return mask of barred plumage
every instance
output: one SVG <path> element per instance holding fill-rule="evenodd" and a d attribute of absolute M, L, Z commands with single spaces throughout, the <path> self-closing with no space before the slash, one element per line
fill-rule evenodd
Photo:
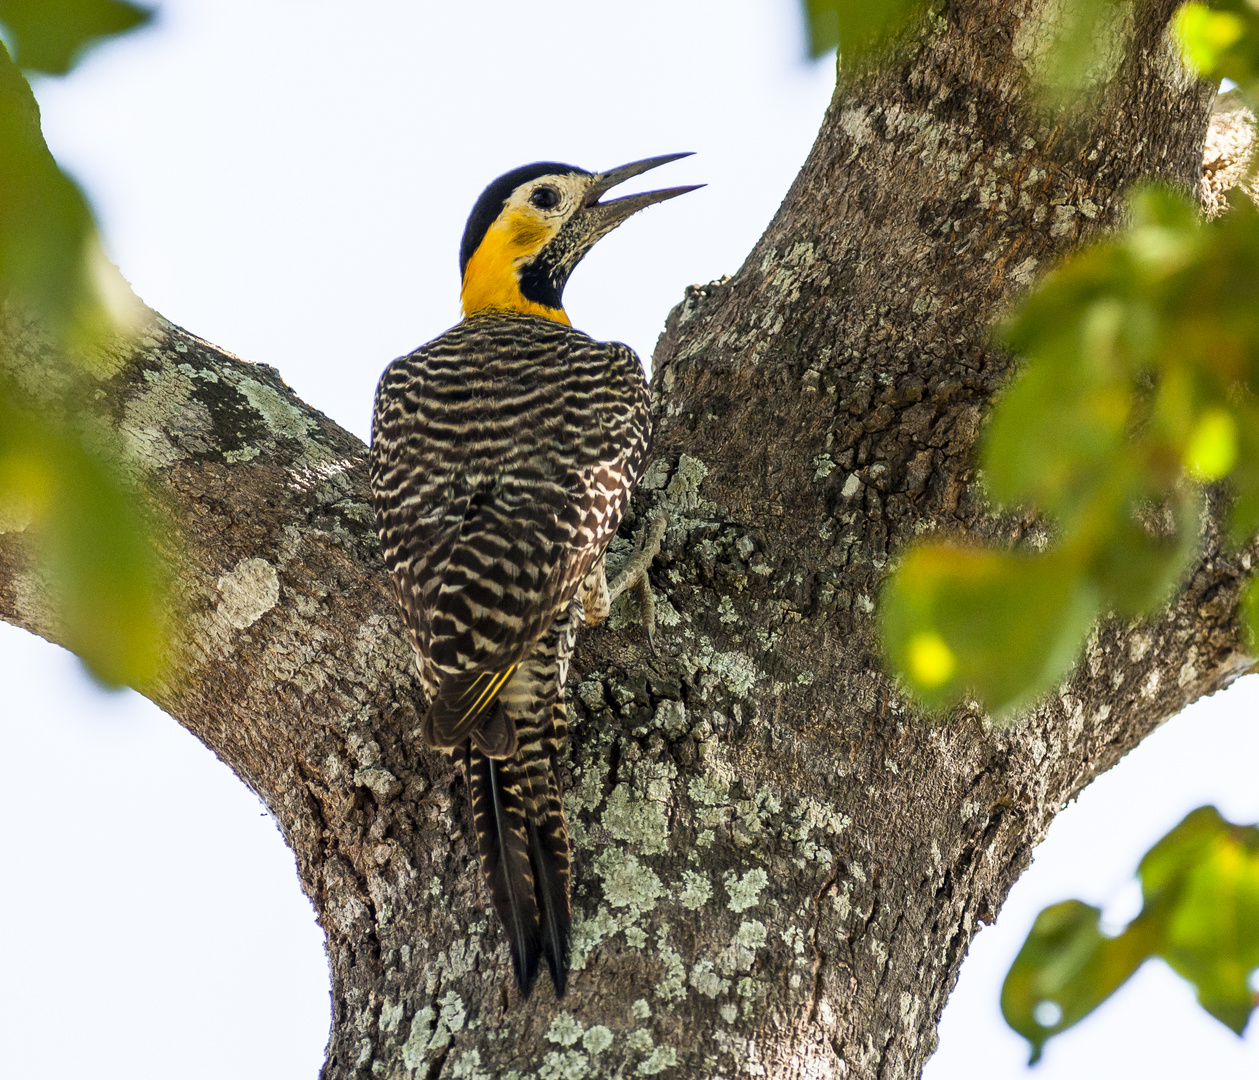
<path fill-rule="evenodd" d="M 387 367 L 376 392 L 371 453 L 371 479 L 382 546 L 413 645 L 428 706 L 421 725 L 426 742 L 462 760 L 468 780 L 483 875 L 508 936 L 518 985 L 527 995 L 541 954 L 545 953 L 558 994 L 566 987 L 570 924 L 568 843 L 558 781 L 559 758 L 566 741 L 564 684 L 577 630 L 589 614 L 601 618 L 608 610 L 604 558 L 644 464 L 650 441 L 649 401 L 642 365 L 627 345 L 597 342 L 569 326 L 558 299 L 568 273 L 592 243 L 635 209 L 684 189 L 599 204 L 598 193 L 651 162 L 600 175 L 551 164 L 526 167 L 490 186 L 470 219 L 462 256 L 466 321 Z M 533 229 L 535 250 L 520 252 L 521 222 Z M 530 297 L 529 270 L 550 282 Z M 552 205 L 541 206 L 540 188 L 557 195 Z M 469 297 L 489 297 L 495 302 L 481 306 Z"/>

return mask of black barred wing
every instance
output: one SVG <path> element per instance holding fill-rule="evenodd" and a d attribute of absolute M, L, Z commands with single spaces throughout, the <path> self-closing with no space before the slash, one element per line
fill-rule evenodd
<path fill-rule="evenodd" d="M 378 389 L 373 427 L 372 482 L 383 551 L 394 578 L 430 697 L 443 700 L 432 728 L 441 746 L 466 735 L 495 697 L 472 695 L 480 710 L 468 717 L 468 691 L 481 675 L 502 678 L 566 607 L 615 532 L 647 453 L 649 433 L 646 384 L 636 356 L 625 345 L 599 343 L 561 324 L 529 316 L 499 315 L 472 318 L 388 368 Z"/>

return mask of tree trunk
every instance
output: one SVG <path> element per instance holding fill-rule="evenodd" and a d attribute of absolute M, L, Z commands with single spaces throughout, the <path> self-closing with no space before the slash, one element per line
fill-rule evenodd
<path fill-rule="evenodd" d="M 977 923 L 990 922 L 1060 805 L 1171 715 L 1249 668 L 1233 617 L 1243 557 L 1222 554 L 1210 520 L 1205 556 L 1172 609 L 1141 626 L 1103 625 L 1073 679 L 1013 728 L 995 730 L 974 707 L 937 722 L 919 715 L 881 671 L 871 613 L 889 557 L 924 531 L 1014 541 L 1040 530 L 1034 519 L 991 516 L 974 482 L 973 449 L 983 413 L 1011 366 L 987 341 L 990 320 L 1055 257 L 1120 218 L 1125 188 L 1146 176 L 1197 188 L 1212 91 L 1184 74 L 1165 31 L 1174 0 L 1123 7 L 1097 85 L 1098 109 L 1075 125 L 1031 102 L 1028 75 L 1052 29 L 1056 3 L 971 0 L 933 16 L 878 72 L 843 74 L 812 154 L 764 237 L 734 278 L 691 290 L 671 315 L 653 361 L 657 451 L 615 555 L 655 507 L 670 516 L 664 548 L 652 571 L 659 623 L 654 654 L 627 607 L 583 639 L 570 685 L 573 731 L 566 799 L 575 854 L 575 970 L 563 1003 L 544 984 L 524 1003 L 513 989 L 504 938 L 480 890 L 463 779 L 419 740 L 420 695 L 372 527 L 363 445 L 295 397 L 273 369 L 243 362 L 155 316 L 138 346 L 107 356 L 98 401 L 153 499 L 174 513 L 183 531 L 179 584 L 189 615 L 179 635 L 177 677 L 144 691 L 216 752 L 276 814 L 328 938 L 334 1013 L 324 1078 L 685 1076 L 916 1077 L 935 1045 L 935 1026 Z M 59 634 L 20 533 L 0 534 L 0 616 L 56 640 Z M 10 313 L 2 326 L 8 367 L 34 393 L 47 369 L 40 334 Z"/>

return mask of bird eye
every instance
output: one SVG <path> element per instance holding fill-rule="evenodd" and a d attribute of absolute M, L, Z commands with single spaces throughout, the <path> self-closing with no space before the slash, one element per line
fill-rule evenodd
<path fill-rule="evenodd" d="M 559 194 L 551 187 L 540 187 L 531 194 L 530 199 L 531 204 L 540 209 L 546 210 L 554 208 L 560 200 Z"/>

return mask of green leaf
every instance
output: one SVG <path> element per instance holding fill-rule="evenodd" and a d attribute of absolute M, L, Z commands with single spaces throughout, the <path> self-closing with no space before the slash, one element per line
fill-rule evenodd
<path fill-rule="evenodd" d="M 24 77 L 0 43 L 0 290 L 17 296 L 61 328 L 68 324 L 79 307 L 86 303 L 88 292 L 83 272 L 84 254 L 92 231 L 91 215 L 78 188 L 56 167 L 40 134 L 38 106 Z"/>
<path fill-rule="evenodd" d="M 1031 1043 L 1030 1065 L 1038 1062 L 1047 1039 L 1073 1025 L 1098 1006 L 1128 979 L 1149 955 L 1155 930 L 1152 921 L 1135 922 L 1119 936 L 1108 939 L 1099 929 L 1101 910 L 1072 899 L 1042 910 L 1005 979 L 1001 994 L 1001 1010 L 1008 1024 Z"/>
<path fill-rule="evenodd" d="M 1124 0 L 1062 0 L 1052 8 L 1046 10 L 1042 18 L 1054 20 L 1045 36 L 1046 46 L 1032 57 L 1031 70 L 1043 97 L 1061 105 L 1077 101 L 1081 95 L 1112 77 L 1122 54 L 1120 22 L 1127 6 Z"/>
<path fill-rule="evenodd" d="M 1196 492 L 1177 491 L 1167 506 L 1138 505 L 1134 498 L 1126 497 L 1121 477 L 1116 490 L 1116 505 L 1108 505 L 1100 499 L 1091 509 L 1102 519 L 1096 523 L 1087 567 L 1100 592 L 1102 607 L 1133 619 L 1167 601 L 1191 567 L 1200 549 L 1198 526 L 1204 501 Z"/>
<path fill-rule="evenodd" d="M 1237 423 L 1230 410 L 1221 407 L 1207 408 L 1198 418 L 1185 451 L 1185 463 L 1187 471 L 1198 480 L 1209 482 L 1223 478 L 1232 470 L 1237 461 L 1239 436 Z"/>
<path fill-rule="evenodd" d="M 856 60 L 882 48 L 928 8 L 928 0 L 884 0 L 876 3 L 869 0 L 804 0 L 810 55 L 816 59 L 837 46 L 845 59 Z"/>
<path fill-rule="evenodd" d="M 55 165 L 40 132 L 38 107 L 27 82 L 0 42 L 0 299 L 9 299 L 38 317 L 46 330 L 68 350 L 82 358 L 102 335 L 116 333 L 132 320 L 139 305 L 116 272 L 105 262 L 89 207 L 77 186 Z"/>
<path fill-rule="evenodd" d="M 153 11 L 122 0 L 0 0 L 0 22 L 8 28 L 13 40 L 16 62 L 20 67 L 57 75 L 68 73 L 88 47 L 104 38 L 129 31 L 149 22 L 153 16 Z"/>
<path fill-rule="evenodd" d="M 117 468 L 86 450 L 79 439 L 61 423 L 19 401 L 8 385 L 0 380 L 0 521 L 7 529 L 29 531 L 44 574 L 51 583 L 63 643 L 83 660 L 91 672 L 106 685 L 144 687 L 157 678 L 163 666 L 170 629 L 166 620 L 166 583 L 145 516 L 140 512 L 135 495 L 119 482 Z"/>
<path fill-rule="evenodd" d="M 886 583 L 881 600 L 880 631 L 886 655 L 926 705 L 940 709 L 971 692 L 982 699 L 995 716 L 1004 717 L 1056 683 L 1070 667 L 1097 612 L 1097 591 L 1071 559 L 1062 555 L 1034 556 L 928 543 L 908 552 L 899 571 Z"/>
<path fill-rule="evenodd" d="M 1138 866 L 1144 900 L 1147 906 L 1156 901 L 1176 896 L 1181 885 L 1187 868 L 1204 858 L 1227 825 L 1214 807 L 1206 806 L 1192 811 L 1170 832 L 1158 841 L 1143 857 Z"/>
<path fill-rule="evenodd" d="M 1195 2 L 1186 4 L 1177 12 L 1173 22 L 1173 31 L 1180 42 L 1186 61 L 1205 79 L 1216 81 L 1227 77 L 1253 93 L 1255 83 L 1259 80 L 1259 12 L 1245 0 L 1216 0 L 1210 5 Z"/>
<path fill-rule="evenodd" d="M 998 340 L 1028 357 L 1028 365 L 996 407 L 981 450 L 988 492 L 999 504 L 1033 504 L 1053 514 L 1070 516 L 1099 498 L 1112 502 L 1116 475 L 1123 470 L 1134 487 L 1128 498 L 1147 497 L 1153 489 L 1139 478 L 1141 452 L 1131 444 L 1132 427 L 1150 407 L 1150 372 L 1169 333 L 1164 298 L 1199 257 L 1203 239 L 1194 212 L 1184 199 L 1162 188 L 1142 190 L 1132 201 L 1133 228 L 1120 237 L 1082 251 L 1044 280 L 997 330 Z"/>
<path fill-rule="evenodd" d="M 1099 909 L 1071 900 L 1043 910 L 1008 974 L 1002 992 L 1002 1011 L 1008 1023 L 1031 1043 L 1033 1063 L 1039 1058 L 1045 1041 L 1079 1021 L 1115 991 L 1148 957 L 1159 956 L 1194 985 L 1201 1006 L 1240 1035 L 1256 1003 L 1249 979 L 1259 966 L 1259 828 L 1234 826 L 1223 819 L 1213 806 L 1195 810 L 1146 854 L 1138 868 L 1145 903 L 1139 916 L 1117 937 L 1107 938 L 1099 931 Z"/>
<path fill-rule="evenodd" d="M 1124 445 L 1134 402 L 1133 390 L 1121 363 L 1112 357 L 1124 312 L 1117 303 L 1100 299 L 1090 307 L 1077 336 L 1021 326 L 1021 332 L 1037 335 L 1037 363 L 1030 364 L 999 404 L 990 423 L 981 452 L 986 485 L 993 499 L 1002 504 L 1033 503 L 1049 511 L 1067 512 L 1106 475 L 1105 469 Z M 1043 311 L 1036 315 L 1053 319 L 1061 326 L 1062 316 Z"/>
<path fill-rule="evenodd" d="M 0 515 L 10 528 L 30 529 L 40 577 L 49 584 L 62 639 L 105 684 L 145 686 L 158 676 L 169 634 L 163 622 L 167 599 L 165 581 L 145 516 L 134 493 L 122 482 L 119 464 L 100 453 L 89 453 L 70 424 L 24 399 L 0 377 Z M 89 364 L 107 344 L 116 346 L 142 308 L 106 260 L 85 197 L 52 160 L 40 131 L 38 108 L 26 79 L 0 42 L 0 302 L 36 322 L 57 355 Z M 14 33 L 27 63 L 48 66 L 47 41 L 83 43 L 71 31 L 107 25 L 86 17 L 102 5 L 25 4 L 0 1 L 0 14 Z M 72 385 L 83 373 L 70 369 L 46 372 L 50 385 Z"/>
<path fill-rule="evenodd" d="M 1170 895 L 1176 900 L 1157 950 L 1177 972 L 1193 984 L 1202 1007 L 1240 1036 L 1256 1003 L 1248 979 L 1259 963 L 1259 829 L 1231 826 L 1213 806 L 1195 810 L 1145 857 L 1139 870 L 1148 904 Z"/>

